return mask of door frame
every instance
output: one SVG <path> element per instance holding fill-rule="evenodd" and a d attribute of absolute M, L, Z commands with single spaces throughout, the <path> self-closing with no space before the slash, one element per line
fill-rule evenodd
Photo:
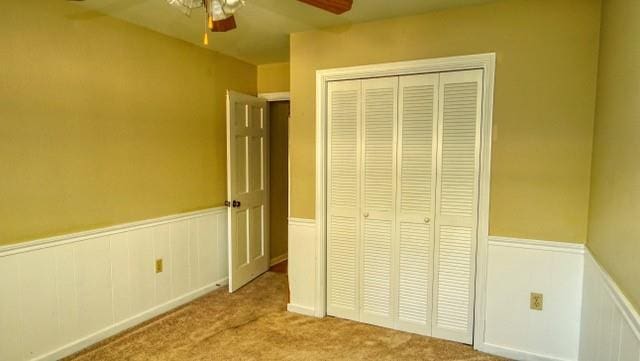
<path fill-rule="evenodd" d="M 287 120 L 287 223 L 291 216 L 291 160 L 290 151 L 291 147 L 290 138 L 290 133 L 291 119 L 290 114 Z M 258 97 L 266 100 L 268 105 L 272 102 L 286 101 L 290 103 L 290 92 L 276 92 L 258 93 Z M 287 257 L 279 260 L 275 264 L 273 258 L 270 263 L 272 266 L 283 261 L 288 259 L 288 251 L 287 253 Z"/>
<path fill-rule="evenodd" d="M 291 179 L 290 177 L 291 173 L 290 148 L 291 150 L 290 137 L 289 133 L 291 124 L 291 117 L 289 116 L 287 120 L 287 140 L 288 144 L 287 149 L 287 186 L 288 184 L 287 193 L 287 219 L 291 218 L 291 209 L 290 205 L 291 201 Z M 268 103 L 272 102 L 285 101 L 290 101 L 290 92 L 272 92 L 268 93 L 259 93 L 258 96 L 260 98 L 266 99 Z"/>
<path fill-rule="evenodd" d="M 320 70 L 316 71 L 316 180 L 315 211 L 317 226 L 315 305 L 315 317 L 326 317 L 326 299 L 327 291 L 326 276 L 327 256 L 326 221 L 327 201 L 326 197 L 327 143 L 327 88 L 330 81 L 359 79 L 368 78 L 478 69 L 484 70 L 481 136 L 477 242 L 476 261 L 475 301 L 473 340 L 474 348 L 484 343 L 488 249 L 491 154 L 493 107 L 496 53 L 479 54 L 398 62 Z"/>

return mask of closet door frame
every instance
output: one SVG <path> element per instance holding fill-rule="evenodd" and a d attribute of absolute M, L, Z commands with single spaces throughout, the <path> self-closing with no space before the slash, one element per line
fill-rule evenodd
<path fill-rule="evenodd" d="M 480 163 L 476 257 L 475 292 L 473 346 L 477 349 L 484 344 L 487 260 L 488 248 L 491 144 L 496 53 L 481 54 L 420 60 L 320 70 L 316 71 L 316 195 L 315 199 L 317 236 L 316 238 L 315 317 L 326 317 L 327 273 L 326 235 L 327 189 L 327 84 L 332 81 L 361 79 L 478 69 L 483 70 Z"/>

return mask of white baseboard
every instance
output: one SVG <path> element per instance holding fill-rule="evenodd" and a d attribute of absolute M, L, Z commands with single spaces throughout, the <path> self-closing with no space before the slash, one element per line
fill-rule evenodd
<path fill-rule="evenodd" d="M 282 262 L 286 261 L 288 258 L 288 253 L 286 253 L 275 257 L 270 260 L 270 266 L 273 266 Z"/>
<path fill-rule="evenodd" d="M 0 360 L 48 360 L 57 359 L 171 309 L 216 288 L 218 284 L 227 278 L 227 209 L 222 207 L 165 217 L 2 247 L 0 255 Z M 155 259 L 162 259 L 164 268 L 159 274 L 155 272 Z"/>
<path fill-rule="evenodd" d="M 531 353 L 523 351 L 495 345 L 485 343 L 475 349 L 493 355 L 502 357 L 513 360 L 528 361 L 574 361 L 571 360 Z"/>
<path fill-rule="evenodd" d="M 296 313 L 308 316 L 315 317 L 315 310 L 312 308 L 293 304 L 289 303 L 287 306 L 287 311 L 289 312 Z"/>
<path fill-rule="evenodd" d="M 538 360 L 573 361 L 578 359 L 580 328 L 580 317 L 584 255 L 584 246 L 580 244 L 531 240 L 490 236 L 489 240 L 487 286 L 484 294 L 486 305 L 484 343 L 474 345 L 481 351 L 517 360 L 538 361 Z M 529 297 L 531 292 L 542 293 L 544 297 L 544 306 L 542 311 L 529 310 Z"/>
<path fill-rule="evenodd" d="M 580 352 L 580 361 L 597 361 L 608 360 L 625 361 L 629 360 L 636 361 L 640 360 L 640 316 L 612 278 L 593 256 L 588 249 L 585 258 L 584 288 L 582 316 L 582 326 Z"/>
<path fill-rule="evenodd" d="M 107 338 L 133 327 L 146 321 L 169 311 L 192 301 L 202 296 L 219 288 L 227 285 L 228 277 L 213 284 L 208 285 L 158 306 L 152 308 L 139 314 L 110 326 L 97 332 L 75 341 L 49 353 L 40 356 L 33 359 L 34 361 L 45 360 L 58 360 L 77 352 Z"/>

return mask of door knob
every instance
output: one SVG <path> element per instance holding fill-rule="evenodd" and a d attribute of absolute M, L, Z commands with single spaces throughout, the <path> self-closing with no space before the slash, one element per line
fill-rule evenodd
<path fill-rule="evenodd" d="M 428 217 L 426 217 L 425 216 L 424 221 L 426 224 L 430 223 L 430 218 Z"/>
<path fill-rule="evenodd" d="M 232 204 L 232 207 L 237 208 L 239 208 L 241 204 L 241 202 L 236 200 L 234 200 Z"/>
<path fill-rule="evenodd" d="M 365 218 L 369 217 L 369 212 L 364 212 L 363 215 Z"/>

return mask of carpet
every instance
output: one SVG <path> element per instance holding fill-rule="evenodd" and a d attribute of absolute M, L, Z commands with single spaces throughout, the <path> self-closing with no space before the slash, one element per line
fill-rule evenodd
<path fill-rule="evenodd" d="M 229 294 L 226 289 L 216 290 L 182 307 L 115 336 L 67 358 L 80 361 L 99 360 L 332 360 L 504 360 L 474 350 L 466 345 L 330 317 L 319 319 L 286 312 L 287 284 L 287 274 L 268 272 L 233 294 Z"/>

